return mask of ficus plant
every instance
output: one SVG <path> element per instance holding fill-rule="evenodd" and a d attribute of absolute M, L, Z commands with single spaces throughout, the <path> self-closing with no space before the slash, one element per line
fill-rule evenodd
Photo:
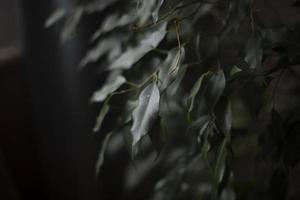
<path fill-rule="evenodd" d="M 127 166 L 123 166 L 127 178 L 124 182 L 124 188 L 130 190 L 142 183 L 149 173 L 157 172 L 155 182 L 148 187 L 152 200 L 195 199 L 218 199 L 223 200 L 246 199 L 285 199 L 293 197 L 293 183 L 291 176 L 298 163 L 300 138 L 297 134 L 299 123 L 299 96 L 294 94 L 284 98 L 280 92 L 282 88 L 297 88 L 298 72 L 300 57 L 300 37 L 298 24 L 288 25 L 270 26 L 263 19 L 269 10 L 263 10 L 255 0 L 120 0 L 77 2 L 69 9 L 57 9 L 44 24 L 48 27 L 58 22 L 63 24 L 61 32 L 62 42 L 75 37 L 77 28 L 84 17 L 101 13 L 100 25 L 90 37 L 91 47 L 78 65 L 80 69 L 96 63 L 99 67 L 99 77 L 106 80 L 92 96 L 90 102 L 102 105 L 93 130 L 96 135 L 101 134 L 103 138 L 95 168 L 95 174 L 97 178 L 106 158 L 118 153 L 120 146 L 126 147 L 131 161 Z"/>

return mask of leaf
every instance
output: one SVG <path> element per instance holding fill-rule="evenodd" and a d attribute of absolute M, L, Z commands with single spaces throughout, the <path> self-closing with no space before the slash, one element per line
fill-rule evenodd
<path fill-rule="evenodd" d="M 158 45 L 162 40 L 165 36 L 167 32 L 166 30 L 167 26 L 167 23 L 163 23 L 158 30 L 154 32 L 147 35 L 145 39 L 141 41 L 141 43 L 149 46 L 153 48 L 156 48 Z"/>
<path fill-rule="evenodd" d="M 171 96 L 175 95 L 175 94 L 180 86 L 181 86 L 181 83 L 184 77 L 187 70 L 187 69 L 186 65 L 184 65 L 180 67 L 176 77 L 175 77 L 174 81 L 172 81 L 169 87 L 169 93 Z"/>
<path fill-rule="evenodd" d="M 224 133 L 226 137 L 230 138 L 230 134 L 232 125 L 232 115 L 231 102 L 230 100 L 225 98 L 226 97 L 222 97 L 216 106 L 215 113 L 216 117 L 216 121 L 219 128 Z"/>
<path fill-rule="evenodd" d="M 138 25 L 140 26 L 146 23 L 149 18 L 150 17 L 152 13 L 151 14 L 151 9 L 152 11 L 156 3 L 156 0 L 143 0 L 142 3 L 142 4 L 137 13 L 137 15 L 139 19 Z"/>
<path fill-rule="evenodd" d="M 262 40 L 261 39 L 258 35 L 258 33 L 253 33 L 253 34 L 249 39 L 246 45 L 246 53 L 245 60 L 248 64 L 250 69 L 260 69 L 261 67 L 263 52 Z"/>
<path fill-rule="evenodd" d="M 173 62 L 175 59 L 176 55 L 178 51 L 178 48 L 174 48 L 169 51 L 167 56 L 166 58 L 160 66 L 158 75 L 159 83 L 159 87 L 161 91 L 165 89 L 169 84 L 171 81 L 173 77 L 170 76 L 169 72 Z"/>
<path fill-rule="evenodd" d="M 226 161 L 227 150 L 226 147 L 227 141 L 228 140 L 224 139 L 220 147 L 219 148 L 218 156 L 216 162 L 215 168 L 214 175 L 215 184 L 219 184 L 223 179 L 225 171 L 226 164 L 225 160 Z"/>
<path fill-rule="evenodd" d="M 185 51 L 183 47 L 180 48 L 182 49 L 178 49 L 177 53 L 174 60 L 173 60 L 170 68 L 169 73 L 170 74 L 173 76 L 176 76 L 179 70 L 180 66 L 183 61 L 185 55 Z"/>
<path fill-rule="evenodd" d="M 225 88 L 226 80 L 225 81 L 225 76 L 223 70 L 218 70 L 217 72 L 213 73 L 213 75 L 209 78 L 206 89 L 205 94 L 206 103 L 208 104 L 208 108 L 210 112 L 212 112 L 217 102 L 221 96 Z"/>
<path fill-rule="evenodd" d="M 194 107 L 194 104 L 195 98 L 199 91 L 202 85 L 202 82 L 205 80 L 210 78 L 213 74 L 213 73 L 209 71 L 210 72 L 207 72 L 201 75 L 201 76 L 196 82 L 193 87 L 189 96 L 189 100 L 190 104 L 188 112 L 188 121 L 192 120 L 191 119 L 191 115 L 190 117 L 192 111 Z"/>
<path fill-rule="evenodd" d="M 108 80 L 102 88 L 94 93 L 92 99 L 93 102 L 101 102 L 105 100 L 107 96 L 116 90 L 123 84 L 127 81 L 126 80 L 123 76 L 120 75 L 115 78 L 111 78 L 111 80 Z"/>
<path fill-rule="evenodd" d="M 79 7 L 75 9 L 74 9 L 68 17 L 65 22 L 65 24 L 62 30 L 61 35 L 61 41 L 64 42 L 69 41 L 67 40 L 71 39 L 74 34 L 77 27 L 81 19 L 84 12 L 83 8 Z"/>
<path fill-rule="evenodd" d="M 101 128 L 103 121 L 105 117 L 109 111 L 110 110 L 110 106 L 108 104 L 108 99 L 104 104 L 96 120 L 96 123 L 93 129 L 94 132 L 98 132 Z"/>
<path fill-rule="evenodd" d="M 175 63 L 178 62 L 178 60 L 177 55 L 178 57 L 178 48 L 174 48 L 168 52 L 168 54 L 166 58 L 163 62 L 159 67 L 158 80 L 159 78 L 159 87 L 162 92 L 164 90 L 175 80 L 177 73 L 169 73 L 171 72 L 171 68 L 175 66 L 175 67 L 180 68 L 179 66 L 181 63 L 183 59 L 182 58 L 185 55 L 182 55 L 180 60 L 179 61 L 179 63 Z M 185 72 L 185 70 L 180 70 L 180 69 L 177 71 Z M 182 52 L 184 52 L 184 50 L 182 47 Z"/>
<path fill-rule="evenodd" d="M 200 130 L 199 134 L 200 136 L 204 133 L 203 132 L 206 128 L 208 124 L 209 120 L 210 119 L 208 115 L 203 115 L 205 116 L 202 116 L 197 119 L 190 124 L 190 129 L 193 131 L 194 130 L 198 131 L 196 130 Z"/>
<path fill-rule="evenodd" d="M 130 68 L 146 54 L 153 49 L 149 46 L 143 45 L 133 48 L 130 48 L 113 62 L 109 68 L 109 69 L 113 70 L 118 69 L 128 69 Z"/>
<path fill-rule="evenodd" d="M 116 14 L 115 14 L 108 16 L 100 27 L 96 31 L 92 36 L 91 39 L 91 41 L 95 41 L 97 39 L 102 35 L 111 31 L 119 27 L 122 27 L 127 25 L 135 20 L 135 17 L 131 16 L 127 14 L 124 14 L 122 17 L 118 18 Z"/>
<path fill-rule="evenodd" d="M 104 162 L 104 158 L 106 150 L 112 135 L 113 135 L 114 132 L 109 132 L 105 137 L 102 143 L 101 149 L 98 156 L 96 163 L 96 168 L 95 166 L 96 172 L 96 176 L 98 176 L 102 166 Z"/>
<path fill-rule="evenodd" d="M 45 23 L 45 27 L 47 28 L 53 25 L 61 19 L 66 15 L 66 10 L 64 9 L 57 9 L 56 11 L 52 13 Z"/>
<path fill-rule="evenodd" d="M 81 60 L 80 64 L 80 68 L 82 68 L 86 65 L 90 63 L 92 63 L 96 61 L 106 54 L 107 53 L 115 49 L 121 48 L 121 41 L 117 40 L 120 38 L 113 37 L 112 38 L 108 38 L 103 40 L 99 42 L 97 46 L 88 51 L 84 58 Z"/>
<path fill-rule="evenodd" d="M 152 17 L 155 24 L 158 22 L 159 18 L 159 13 L 160 9 L 164 2 L 164 0 L 159 0 L 159 4 L 158 5 L 152 13 Z"/>
<path fill-rule="evenodd" d="M 159 29 L 147 35 L 145 39 L 144 39 L 140 42 L 139 46 L 135 47 L 128 48 L 125 52 L 113 62 L 109 68 L 110 69 L 128 69 L 130 68 L 137 62 L 146 54 L 152 50 L 152 49 L 157 47 L 158 45 L 166 35 L 166 23 L 164 23 Z"/>
<path fill-rule="evenodd" d="M 134 111 L 133 112 L 133 124 L 131 128 L 131 133 L 133 138 L 132 143 L 132 147 L 135 147 L 142 137 L 146 135 L 155 121 L 158 115 L 159 108 L 160 94 L 157 86 L 156 83 L 151 83 L 143 90 L 139 96 L 139 101 L 138 105 Z"/>
<path fill-rule="evenodd" d="M 236 199 L 236 195 L 234 190 L 231 188 L 227 188 L 223 190 L 221 194 L 220 200 L 234 200 Z"/>
<path fill-rule="evenodd" d="M 237 73 L 243 70 L 241 70 L 241 69 L 236 66 L 233 66 L 230 72 L 230 77 L 232 77 Z"/>

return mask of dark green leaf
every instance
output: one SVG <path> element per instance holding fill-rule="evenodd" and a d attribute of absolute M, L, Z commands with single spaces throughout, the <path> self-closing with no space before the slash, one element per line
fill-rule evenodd
<path fill-rule="evenodd" d="M 250 38 L 247 43 L 246 46 L 246 53 L 245 60 L 248 64 L 250 69 L 256 69 L 260 70 L 261 68 L 262 59 L 263 53 L 262 41 L 260 37 L 256 34 L 254 33 Z"/>
<path fill-rule="evenodd" d="M 188 121 L 192 120 L 190 119 L 191 117 L 191 113 L 194 107 L 194 104 L 195 98 L 201 88 L 202 84 L 203 81 L 210 78 L 210 77 L 214 75 L 213 74 L 212 72 L 207 72 L 202 75 L 201 76 L 196 82 L 193 87 L 189 96 L 189 100 L 190 104 L 188 112 Z"/>
<path fill-rule="evenodd" d="M 224 139 L 219 148 L 218 154 L 215 167 L 214 174 L 215 184 L 219 184 L 222 180 L 223 179 L 226 165 L 226 159 L 227 151 L 226 147 L 227 141 L 228 140 Z"/>
<path fill-rule="evenodd" d="M 150 139 L 152 143 L 152 144 L 157 152 L 157 158 L 160 153 L 162 149 L 165 142 L 165 140 L 162 125 L 162 120 L 160 116 L 158 116 L 153 124 L 151 129 L 150 130 L 148 134 Z"/>
<path fill-rule="evenodd" d="M 113 134 L 113 132 L 109 132 L 105 137 L 102 143 L 102 145 L 96 162 L 96 176 L 98 176 L 102 166 L 104 162 L 104 160 L 105 152 L 109 143 L 110 139 Z"/>
<path fill-rule="evenodd" d="M 96 120 L 96 123 L 93 130 L 94 132 L 98 132 L 101 128 L 103 121 L 105 117 L 109 111 L 110 110 L 110 106 L 108 104 L 108 99 L 104 104 Z"/>
<path fill-rule="evenodd" d="M 226 97 L 222 97 L 219 101 L 216 106 L 215 113 L 216 117 L 216 121 L 219 128 L 225 135 L 226 136 L 230 138 L 230 134 L 232 125 L 232 115 L 231 102 L 230 100 L 225 98 Z"/>
<path fill-rule="evenodd" d="M 211 113 L 214 108 L 217 102 L 221 96 L 225 87 L 226 82 L 224 74 L 222 70 L 219 70 L 211 76 L 207 83 L 205 94 L 206 103 L 208 104 Z"/>

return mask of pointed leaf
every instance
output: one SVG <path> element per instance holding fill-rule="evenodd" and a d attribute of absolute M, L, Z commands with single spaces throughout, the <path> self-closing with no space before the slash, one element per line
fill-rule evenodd
<path fill-rule="evenodd" d="M 212 112 L 217 102 L 221 96 L 225 88 L 226 81 L 225 78 L 224 72 L 221 70 L 219 70 L 210 77 L 207 84 L 205 97 L 209 107 L 210 111 L 211 112 Z"/>
<path fill-rule="evenodd" d="M 249 39 L 246 45 L 246 53 L 245 60 L 248 64 L 250 69 L 260 69 L 261 67 L 263 52 L 262 40 L 261 39 L 258 35 L 258 33 L 253 33 L 253 34 Z"/>
<path fill-rule="evenodd" d="M 138 105 L 134 111 L 133 112 L 133 125 L 131 129 L 131 133 L 133 138 L 132 145 L 134 147 L 135 147 L 142 137 L 146 135 L 155 121 L 157 116 L 158 116 L 159 107 L 160 95 L 157 85 L 154 83 L 152 83 L 146 87 L 141 93 L 139 97 L 139 101 Z"/>
<path fill-rule="evenodd" d="M 139 19 L 138 25 L 140 26 L 146 23 L 149 18 L 150 16 L 151 18 L 151 12 L 153 9 L 156 3 L 156 0 L 143 0 L 142 3 L 142 4 L 139 9 L 137 13 L 137 15 Z"/>
<path fill-rule="evenodd" d="M 91 41 L 95 41 L 97 39 L 102 35 L 111 31 L 119 27 L 122 27 L 127 25 L 135 20 L 135 17 L 131 16 L 127 14 L 123 15 L 122 17 L 118 18 L 117 15 L 113 14 L 113 15 L 108 16 L 103 23 L 99 28 L 92 36 Z"/>
<path fill-rule="evenodd" d="M 131 68 L 134 64 L 140 60 L 143 56 L 149 52 L 154 48 L 156 48 L 166 35 L 166 23 L 164 23 L 159 29 L 149 34 L 140 42 L 139 46 L 135 47 L 128 48 L 124 53 L 113 62 L 109 68 L 112 69 L 127 69 Z"/>
<path fill-rule="evenodd" d="M 141 41 L 141 43 L 149 46 L 153 48 L 156 48 L 158 45 L 162 40 L 165 36 L 167 32 L 166 30 L 167 26 L 167 23 L 163 23 L 158 30 L 154 32 L 149 34 L 145 39 Z"/>
<path fill-rule="evenodd" d="M 47 28 L 51 26 L 57 22 L 66 15 L 66 10 L 64 9 L 57 9 L 54 13 L 53 12 L 47 20 L 45 24 L 46 29 Z"/>
<path fill-rule="evenodd" d="M 228 140 L 224 139 L 220 147 L 219 148 L 218 156 L 216 162 L 215 170 L 214 175 L 215 184 L 219 184 L 223 179 L 226 165 L 226 159 L 227 151 L 226 147 L 227 141 Z"/>
<path fill-rule="evenodd" d="M 126 80 L 123 76 L 120 75 L 115 78 L 116 79 L 111 80 L 107 80 L 109 81 L 99 90 L 94 93 L 92 99 L 93 102 L 100 102 L 104 101 L 107 96 L 116 90 L 123 84 L 127 81 Z"/>
<path fill-rule="evenodd" d="M 199 91 L 202 85 L 203 81 L 209 79 L 213 74 L 213 72 L 209 72 L 211 71 L 207 72 L 201 75 L 201 77 L 197 80 L 192 89 L 190 94 L 189 99 L 190 104 L 188 112 L 188 121 L 190 121 L 191 113 L 194 107 L 194 104 L 195 98 Z"/>
<path fill-rule="evenodd" d="M 96 123 L 93 129 L 94 132 L 98 132 L 101 128 L 103 121 L 108 112 L 109 112 L 110 108 L 110 107 L 107 102 L 105 102 L 96 120 Z"/>
<path fill-rule="evenodd" d="M 157 23 L 159 19 L 159 13 L 160 9 L 164 2 L 164 0 L 159 0 L 159 4 L 158 5 L 152 13 L 152 16 L 154 23 Z"/>
<path fill-rule="evenodd" d="M 84 58 L 81 60 L 80 64 L 80 68 L 82 68 L 86 65 L 90 63 L 92 63 L 98 60 L 103 56 L 109 52 L 115 49 L 119 49 L 121 45 L 121 40 L 120 42 L 119 38 L 113 37 L 112 38 L 108 38 L 99 42 L 97 46 L 88 51 Z"/>
<path fill-rule="evenodd" d="M 79 23 L 81 19 L 84 12 L 83 8 L 79 7 L 75 9 L 74 9 L 68 17 L 65 22 L 65 24 L 61 33 L 60 37 L 62 42 L 65 42 L 72 38 Z"/>
<path fill-rule="evenodd" d="M 231 102 L 230 100 L 223 97 L 224 98 L 220 98 L 219 102 L 217 103 L 215 111 L 216 119 L 217 124 L 219 128 L 225 135 L 225 136 L 230 138 L 230 134 L 232 125 L 232 115 Z"/>
<path fill-rule="evenodd" d="M 95 166 L 96 172 L 96 176 L 98 176 L 102 166 L 104 162 L 104 158 L 106 150 L 112 135 L 113 135 L 113 132 L 109 132 L 105 137 L 102 143 L 102 145 L 96 162 L 96 168 Z"/>
<path fill-rule="evenodd" d="M 173 49 L 169 51 L 167 56 L 165 60 L 163 62 L 160 67 L 158 75 L 160 92 L 161 91 L 165 91 L 163 90 L 169 89 L 169 95 L 174 95 L 177 90 L 178 89 L 186 71 L 186 65 L 181 65 L 183 61 L 185 55 L 185 51 L 183 47 L 182 47 L 180 51 L 176 48 Z"/>

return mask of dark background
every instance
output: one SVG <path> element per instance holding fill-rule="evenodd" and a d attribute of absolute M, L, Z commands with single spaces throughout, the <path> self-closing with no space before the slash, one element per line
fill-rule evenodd
<path fill-rule="evenodd" d="M 58 200 L 62 199 L 83 200 L 95 199 L 97 195 L 96 181 L 93 175 L 94 169 L 94 147 L 91 133 L 95 112 L 92 106 L 87 103 L 95 87 L 96 79 L 93 67 L 78 74 L 76 67 L 78 62 L 86 48 L 85 36 L 88 35 L 91 25 L 87 23 L 81 27 L 76 39 L 64 45 L 60 44 L 57 29 L 44 29 L 44 21 L 56 7 L 68 6 L 69 1 L 13 0 L 0 0 L 0 123 L 0 200 L 22 200 L 49 199 Z M 288 26 L 299 23 L 300 19 L 297 8 L 290 6 L 296 1 L 290 0 L 259 0 L 257 4 L 260 9 L 259 14 L 261 22 L 271 27 L 275 27 L 284 24 Z M 118 188 L 110 188 L 111 191 L 119 191 Z"/>

